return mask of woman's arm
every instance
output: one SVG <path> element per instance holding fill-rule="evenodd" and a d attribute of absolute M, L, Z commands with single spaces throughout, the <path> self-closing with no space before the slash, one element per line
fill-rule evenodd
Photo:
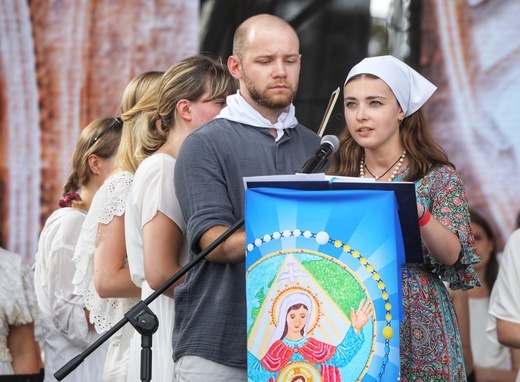
<path fill-rule="evenodd" d="M 433 217 L 423 204 L 418 203 L 417 207 L 419 216 L 422 219 L 429 218 L 429 221 L 420 228 L 422 238 L 433 257 L 440 262 L 447 265 L 452 265 L 456 263 L 460 255 L 462 248 L 460 241 L 457 235 Z"/>
<path fill-rule="evenodd" d="M 155 290 L 161 286 L 181 269 L 180 260 L 181 252 L 183 249 L 183 235 L 178 225 L 162 212 L 158 210 L 156 214 L 143 228 L 144 269 L 146 279 L 151 288 Z M 176 286 L 183 282 L 184 276 L 168 289 L 165 293 L 168 297 L 173 297 L 173 291 Z"/>
<path fill-rule="evenodd" d="M 17 326 L 10 326 L 7 344 L 12 357 L 12 366 L 14 374 L 34 374 L 39 373 L 41 365 L 41 359 L 39 356 L 38 345 L 34 337 L 34 323 Z"/>
<path fill-rule="evenodd" d="M 493 368 L 484 368 L 476 366 L 475 369 L 475 373 L 476 381 L 481 382 L 515 382 L 518 370 L 508 370 Z"/>
<path fill-rule="evenodd" d="M 457 318 L 463 351 L 464 361 L 467 376 L 472 373 L 474 367 L 471 348 L 470 325 L 470 321 L 469 304 L 467 292 L 460 289 L 458 290 L 454 290 L 448 289 L 454 305 L 457 316 Z"/>
<path fill-rule="evenodd" d="M 496 320 L 497 330 L 497 334 L 498 340 L 502 345 L 518 349 L 520 349 L 520 324 L 518 323 L 507 321 L 497 318 Z"/>
<path fill-rule="evenodd" d="M 140 297 L 140 289 L 131 280 L 129 269 L 126 265 L 126 247 L 124 233 L 124 215 L 120 216 L 116 216 L 107 224 L 99 224 L 95 250 L 94 255 L 94 284 L 97 292 L 101 298 L 117 298 Z"/>
<path fill-rule="evenodd" d="M 520 349 L 516 349 L 510 348 L 511 357 L 512 365 L 512 369 L 517 375 L 520 370 Z"/>

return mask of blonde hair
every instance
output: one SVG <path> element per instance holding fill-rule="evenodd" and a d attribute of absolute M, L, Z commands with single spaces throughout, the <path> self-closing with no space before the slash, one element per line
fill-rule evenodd
<path fill-rule="evenodd" d="M 231 76 L 227 68 L 220 59 L 202 55 L 196 55 L 183 59 L 176 63 L 166 71 L 160 83 L 156 99 L 156 106 L 152 108 L 143 104 L 146 100 L 138 102 L 134 109 L 138 111 L 149 111 L 138 118 L 135 124 L 136 138 L 135 157 L 138 163 L 158 150 L 165 142 L 169 131 L 175 126 L 175 111 L 179 100 L 197 101 L 201 99 L 205 93 L 209 93 L 208 101 L 225 97 L 230 94 L 236 92 L 237 86 L 236 80 Z"/>
<path fill-rule="evenodd" d="M 163 71 L 149 71 L 141 74 L 132 79 L 125 89 L 123 93 L 121 105 L 121 114 L 123 115 L 135 106 L 146 94 L 148 90 L 152 87 L 156 86 L 164 73 Z"/>
<path fill-rule="evenodd" d="M 122 131 L 122 123 L 113 117 L 97 118 L 84 128 L 77 142 L 73 156 L 71 171 L 63 188 L 63 196 L 65 197 L 70 193 L 75 193 L 82 187 L 87 185 L 90 181 L 93 175 L 88 162 L 88 158 L 92 153 L 103 159 L 108 159 L 114 156 L 118 149 Z M 71 203 L 74 208 L 85 210 L 86 206 L 80 199 Z"/>
<path fill-rule="evenodd" d="M 134 129 L 134 123 L 143 110 L 147 110 L 154 107 L 156 103 L 156 98 L 159 82 L 165 72 L 155 71 L 149 71 L 141 74 L 134 78 L 127 86 L 124 91 L 121 106 L 122 118 L 124 125 L 122 136 L 116 158 L 115 170 L 125 170 L 135 174 L 138 164 L 134 155 L 136 142 L 136 135 Z M 146 108 L 139 111 L 134 107 L 139 103 L 144 107 L 146 104 Z"/>

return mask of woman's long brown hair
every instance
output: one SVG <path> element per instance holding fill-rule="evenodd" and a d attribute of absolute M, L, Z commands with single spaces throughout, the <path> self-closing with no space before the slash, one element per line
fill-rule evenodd
<path fill-rule="evenodd" d="M 431 133 L 421 108 L 418 111 L 404 118 L 400 125 L 400 138 L 407 155 L 409 171 L 404 181 L 410 181 L 414 182 L 422 178 L 428 173 L 430 169 L 442 165 L 448 165 L 456 168 L 449 160 L 447 155 L 440 145 L 436 141 Z M 332 162 L 326 174 L 341 176 L 359 176 L 359 169 L 361 160 L 364 154 L 364 149 L 354 140 L 347 127 L 338 136 L 340 143 L 340 147 L 332 158 Z M 348 81 L 364 76 L 372 78 L 379 78 L 375 76 L 367 74 L 363 74 L 353 77 Z"/>

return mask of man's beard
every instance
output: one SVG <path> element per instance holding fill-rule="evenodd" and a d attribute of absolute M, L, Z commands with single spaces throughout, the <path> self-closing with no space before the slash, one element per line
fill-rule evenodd
<path fill-rule="evenodd" d="M 266 91 L 262 92 L 257 88 L 255 86 L 246 74 L 244 72 L 243 77 L 244 83 L 251 97 L 251 99 L 260 105 L 269 109 L 284 109 L 289 106 L 292 102 L 296 93 L 297 88 L 293 90 L 290 95 L 286 96 L 279 95 L 277 96 L 269 96 Z"/>

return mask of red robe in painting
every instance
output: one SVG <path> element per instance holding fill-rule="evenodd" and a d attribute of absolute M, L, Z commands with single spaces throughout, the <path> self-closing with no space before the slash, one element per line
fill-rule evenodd
<path fill-rule="evenodd" d="M 261 361 L 262 366 L 267 370 L 271 372 L 278 372 L 288 365 L 295 354 L 300 353 L 304 360 L 316 366 L 320 369 L 323 380 L 323 382 L 341 382 L 341 377 L 339 368 L 334 366 L 322 365 L 335 355 L 336 347 L 317 340 L 313 338 L 308 338 L 307 342 L 300 348 L 288 348 L 281 340 L 275 341 Z M 274 378 L 270 378 L 270 382 L 274 382 Z"/>

